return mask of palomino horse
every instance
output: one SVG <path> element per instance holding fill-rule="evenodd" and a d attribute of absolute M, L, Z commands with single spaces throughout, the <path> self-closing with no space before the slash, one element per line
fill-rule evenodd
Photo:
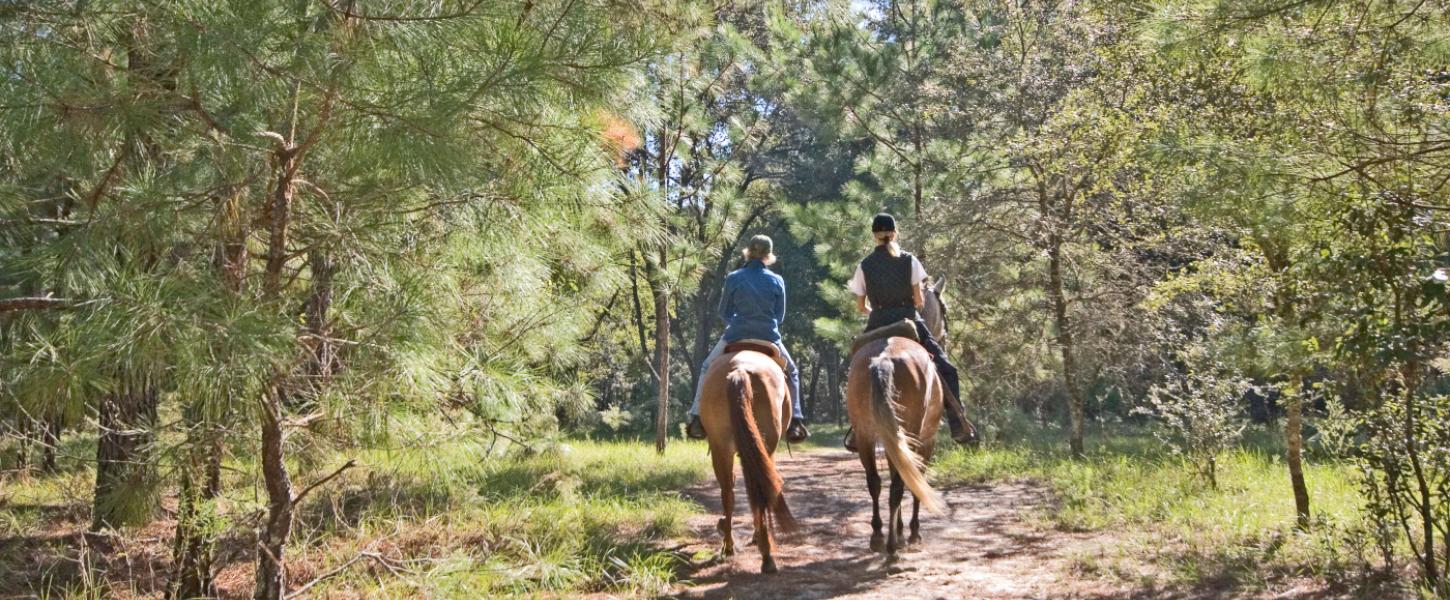
<path fill-rule="evenodd" d="M 752 514 L 755 532 L 753 541 L 762 554 L 761 572 L 772 573 L 777 570 L 773 557 L 774 541 L 771 529 L 772 524 L 784 532 L 795 529 L 796 525 L 783 496 L 783 481 L 775 466 L 772 455 L 791 418 L 790 401 L 784 373 L 775 357 L 775 347 L 767 342 L 760 343 L 733 343 L 712 364 L 702 379 L 700 419 L 707 436 L 715 474 L 720 487 L 723 516 L 716 525 L 723 538 L 723 555 L 734 555 L 734 541 L 731 529 L 734 509 L 734 456 L 739 453 L 747 497 Z"/>
<path fill-rule="evenodd" d="M 920 542 L 919 513 L 923 505 L 931 512 L 940 512 L 946 505 L 925 479 L 924 470 L 934 451 L 935 439 L 942 415 L 944 391 L 929 353 L 912 337 L 889 337 L 864 343 L 853 353 L 850 364 L 847 393 L 848 412 L 854 431 L 856 448 L 866 473 L 867 485 L 873 504 L 871 548 L 876 551 L 884 549 L 890 556 L 906 544 Z M 891 478 L 889 501 L 889 533 L 883 538 L 879 502 L 881 479 L 878 473 L 875 451 L 878 441 L 884 447 Z M 910 539 L 905 539 L 900 505 L 906 489 L 910 489 L 914 497 Z M 927 313 L 935 313 L 935 321 L 940 324 L 946 319 L 934 291 L 926 291 Z"/>

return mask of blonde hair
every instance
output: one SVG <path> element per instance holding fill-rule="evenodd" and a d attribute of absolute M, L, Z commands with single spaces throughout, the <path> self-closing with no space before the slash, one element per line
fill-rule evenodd
<path fill-rule="evenodd" d="M 900 247 L 896 240 L 897 236 L 897 231 L 881 231 L 874 234 L 877 245 L 885 245 L 889 254 L 894 257 L 899 257 L 901 253 Z"/>
<path fill-rule="evenodd" d="M 760 260 L 767 266 L 774 264 L 777 259 L 776 255 L 771 251 L 764 256 L 753 255 L 750 248 L 748 247 L 742 250 L 742 257 L 746 260 Z"/>

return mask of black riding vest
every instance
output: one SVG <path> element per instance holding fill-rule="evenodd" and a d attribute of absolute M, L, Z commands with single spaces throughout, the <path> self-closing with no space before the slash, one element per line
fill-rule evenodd
<path fill-rule="evenodd" d="M 872 329 L 904 319 L 919 319 L 914 303 L 911 278 L 913 258 L 911 254 L 904 252 L 894 258 L 883 246 L 879 246 L 860 263 L 866 284 L 867 297 L 872 308 L 866 329 Z"/>

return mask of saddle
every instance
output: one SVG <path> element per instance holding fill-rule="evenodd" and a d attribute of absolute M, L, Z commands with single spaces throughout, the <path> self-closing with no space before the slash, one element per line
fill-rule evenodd
<path fill-rule="evenodd" d="M 787 368 L 787 364 L 778 347 L 773 343 L 768 341 L 755 339 L 744 339 L 731 342 L 726 344 L 723 353 L 727 354 L 745 351 L 751 351 L 764 354 L 779 364 L 783 370 Z"/>
<path fill-rule="evenodd" d="M 920 343 L 916 327 L 913 321 L 906 319 L 865 332 L 853 339 L 850 354 L 854 355 L 862 346 L 874 341 L 896 337 L 904 337 Z"/>

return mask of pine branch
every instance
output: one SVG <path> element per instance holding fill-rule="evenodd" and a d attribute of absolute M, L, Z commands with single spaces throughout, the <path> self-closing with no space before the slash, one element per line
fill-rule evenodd
<path fill-rule="evenodd" d="M 317 488 L 325 484 L 339 476 L 344 472 L 352 467 L 356 466 L 356 459 L 350 459 L 330 474 L 309 485 L 300 492 L 293 496 L 292 501 L 294 505 L 299 504 L 306 496 Z"/>
<path fill-rule="evenodd" d="M 74 306 L 74 301 L 68 299 L 48 297 L 25 297 L 0 300 L 0 313 L 27 310 L 56 309 Z"/>

